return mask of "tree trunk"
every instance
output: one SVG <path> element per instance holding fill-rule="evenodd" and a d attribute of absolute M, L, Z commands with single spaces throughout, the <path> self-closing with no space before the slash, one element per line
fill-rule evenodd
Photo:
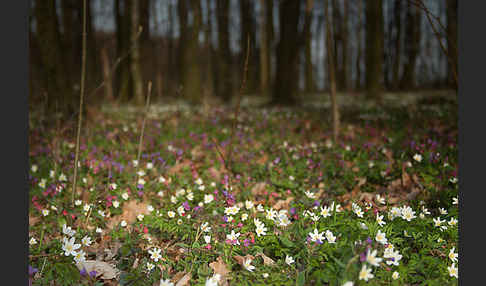
<path fill-rule="evenodd" d="M 306 0 L 305 15 L 303 33 L 304 33 L 305 49 L 304 53 L 305 55 L 305 91 L 308 93 L 313 93 L 315 90 L 315 85 L 313 75 L 312 52 L 311 54 L 312 48 L 312 34 L 311 32 L 312 18 L 313 0 Z"/>
<path fill-rule="evenodd" d="M 381 98 L 383 75 L 383 51 L 384 47 L 383 36 L 383 5 L 382 0 L 378 0 L 374 1 L 367 1 L 366 6 L 366 78 L 367 96 L 381 102 Z"/>
<path fill-rule="evenodd" d="M 248 36 L 250 40 L 250 53 L 248 61 L 248 70 L 246 86 L 246 90 L 255 90 L 259 75 L 258 69 L 256 68 L 255 57 L 258 56 L 256 49 L 256 44 L 255 29 L 256 29 L 253 18 L 253 1 L 247 0 L 239 0 L 240 6 L 241 31 L 240 40 L 240 46 L 241 50 L 240 57 L 240 72 L 243 72 L 243 68 L 245 61 L 247 45 Z M 241 78 L 243 78 L 243 74 L 241 74 Z"/>
<path fill-rule="evenodd" d="M 110 66 L 111 67 L 106 47 L 101 48 L 101 56 L 103 73 L 104 83 L 105 95 L 105 99 L 110 102 L 114 101 L 113 89 L 112 80 L 112 75 L 110 74 L 111 70 Z"/>
<path fill-rule="evenodd" d="M 420 22 L 421 13 L 420 9 L 411 3 L 407 3 L 406 39 L 405 43 L 405 47 L 407 55 L 407 61 L 404 67 L 404 71 L 401 83 L 401 88 L 414 88 L 416 79 L 416 64 L 420 46 L 420 33 L 421 31 L 420 26 L 421 20 Z"/>
<path fill-rule="evenodd" d="M 333 133 L 333 141 L 336 143 L 338 139 L 340 122 L 339 115 L 339 111 L 337 103 L 336 92 L 335 64 L 334 54 L 332 50 L 333 46 L 331 34 L 331 22 L 329 17 L 328 8 L 329 1 L 324 0 L 324 10 L 326 22 L 326 39 L 328 59 L 328 68 L 330 89 L 331 105 L 332 111 Z"/>
<path fill-rule="evenodd" d="M 265 0 L 260 0 L 261 9 L 260 12 L 260 19 L 261 23 L 260 30 L 260 91 L 261 95 L 265 97 L 268 95 L 269 87 L 269 56 L 268 37 L 267 30 L 268 30 L 267 26 L 271 24 L 266 17 L 268 14 L 266 10 L 269 6 L 265 5 Z"/>
<path fill-rule="evenodd" d="M 342 59 L 341 66 L 341 87 L 343 90 L 347 90 L 349 86 L 350 73 L 349 66 L 349 49 L 348 45 L 349 35 L 348 23 L 349 19 L 349 1 L 344 1 L 343 19 L 341 24 L 342 30 L 342 54 L 341 61 Z"/>
<path fill-rule="evenodd" d="M 458 7 L 457 0 L 447 0 L 447 28 L 446 26 L 447 34 L 447 48 L 450 59 L 453 65 L 448 64 L 447 74 L 448 84 L 452 87 L 456 86 L 453 69 L 457 75 L 458 54 L 457 49 L 457 11 Z"/>
<path fill-rule="evenodd" d="M 229 1 L 225 0 L 217 0 L 218 42 L 219 55 L 217 73 L 217 77 L 218 82 L 217 89 L 217 93 L 225 102 L 229 102 L 232 96 L 233 89 L 232 84 L 231 70 L 230 68 L 231 60 L 231 56 L 229 44 Z"/>
<path fill-rule="evenodd" d="M 183 89 L 183 93 L 187 99 L 194 103 L 198 103 L 201 99 L 200 96 L 202 85 L 199 58 L 199 33 L 202 21 L 201 8 L 200 0 L 191 0 L 189 7 L 186 5 L 185 1 L 179 1 L 178 4 L 180 25 L 181 29 L 180 40 L 180 49 L 181 56 L 180 60 L 181 78 Z M 192 25 L 188 26 L 188 13 L 189 9 L 191 10 L 193 17 Z"/>
<path fill-rule="evenodd" d="M 130 0 L 115 0 L 115 13 L 116 27 L 117 49 L 117 58 L 124 57 L 129 50 L 130 46 Z M 130 75 L 130 67 L 131 57 L 126 57 L 121 61 L 119 66 L 116 71 L 115 95 L 117 96 L 118 100 L 124 102 L 128 101 L 132 88 L 132 78 Z M 123 10 L 122 8 L 121 1 L 123 1 Z"/>
<path fill-rule="evenodd" d="M 357 49 L 356 68 L 356 72 L 357 76 L 355 86 L 358 91 L 361 87 L 361 63 L 363 54 L 362 51 L 362 26 L 363 28 L 362 21 L 362 0 L 358 0 L 358 9 L 357 11 L 358 15 L 357 36 Z"/>
<path fill-rule="evenodd" d="M 277 49 L 277 61 L 275 86 L 272 100 L 274 104 L 290 105 L 295 103 L 294 94 L 296 90 L 297 84 L 295 77 L 298 71 L 297 67 L 298 53 L 298 29 L 300 0 L 284 0 L 279 2 L 279 9 L 280 37 Z"/>
<path fill-rule="evenodd" d="M 67 86 L 68 81 L 66 77 L 66 71 L 63 59 L 62 47 L 60 39 L 60 34 L 58 24 L 58 20 L 56 12 L 56 5 L 54 0 L 47 0 L 43 1 L 37 1 L 35 7 L 36 31 L 41 57 L 41 61 L 44 67 L 43 72 L 45 85 L 49 98 L 47 108 L 48 112 L 52 113 L 61 111 L 67 114 L 71 113 L 75 111 L 75 97 L 71 87 Z"/>
<path fill-rule="evenodd" d="M 400 79 L 399 75 L 401 59 L 401 17 L 402 1 L 397 1 L 393 3 L 395 4 L 394 9 L 395 31 L 395 37 L 394 42 L 395 46 L 393 66 L 392 73 L 393 78 L 392 80 L 393 84 L 392 85 L 395 90 L 399 87 L 399 79 Z"/>
<path fill-rule="evenodd" d="M 137 37 L 139 30 L 139 0 L 131 0 L 131 22 L 130 41 L 132 48 L 130 55 L 131 59 L 130 68 L 133 81 L 133 93 L 135 104 L 142 106 L 144 103 L 143 82 L 140 65 L 140 47 L 139 40 Z"/>

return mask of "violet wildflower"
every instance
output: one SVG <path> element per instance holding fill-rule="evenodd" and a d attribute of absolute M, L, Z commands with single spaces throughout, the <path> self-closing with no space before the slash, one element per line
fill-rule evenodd
<path fill-rule="evenodd" d="M 38 272 L 38 269 L 33 267 L 29 265 L 28 272 L 29 270 L 29 276 L 31 276 Z"/>
<path fill-rule="evenodd" d="M 86 276 L 87 274 L 87 272 L 85 268 L 84 267 L 81 271 L 80 269 L 80 275 L 82 276 Z"/>
<path fill-rule="evenodd" d="M 89 271 L 89 276 L 93 278 L 95 278 L 97 274 L 98 273 L 94 270 L 90 272 Z"/>

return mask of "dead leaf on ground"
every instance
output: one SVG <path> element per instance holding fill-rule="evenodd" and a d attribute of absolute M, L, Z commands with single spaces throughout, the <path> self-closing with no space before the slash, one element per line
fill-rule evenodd
<path fill-rule="evenodd" d="M 209 266 L 214 272 L 223 276 L 227 275 L 230 271 L 231 270 L 228 270 L 226 265 L 222 259 L 222 257 L 218 257 L 216 261 L 210 263 Z"/>
<path fill-rule="evenodd" d="M 256 256 L 258 257 L 262 257 L 263 259 L 263 261 L 264 265 L 269 266 L 273 266 L 275 265 L 275 261 L 269 257 L 267 256 L 263 253 L 257 253 Z"/>
<path fill-rule="evenodd" d="M 255 196 L 262 196 L 266 190 L 267 184 L 264 182 L 258 182 L 260 183 L 256 183 L 251 190 L 251 193 Z"/>
<path fill-rule="evenodd" d="M 177 272 L 171 279 L 171 281 L 175 283 L 182 279 L 182 278 L 185 274 L 185 272 L 183 271 L 179 271 L 181 272 Z"/>
<path fill-rule="evenodd" d="M 293 197 L 289 197 L 285 200 L 278 200 L 273 207 L 273 208 L 277 210 L 284 209 L 288 209 L 290 202 L 294 200 L 294 198 Z"/>
<path fill-rule="evenodd" d="M 29 226 L 33 226 L 38 222 L 40 221 L 40 217 L 30 216 L 29 214 Z"/>
<path fill-rule="evenodd" d="M 186 273 L 178 282 L 177 282 L 175 286 L 182 286 L 189 285 L 189 282 L 191 278 L 191 272 Z"/>
<path fill-rule="evenodd" d="M 244 256 L 238 256 L 240 255 L 234 256 L 233 257 L 237 262 L 239 264 L 244 267 L 244 262 L 249 259 L 254 260 L 255 258 L 255 257 L 249 254 L 247 254 L 247 255 L 243 257 Z"/>
<path fill-rule="evenodd" d="M 148 204 L 144 202 L 140 202 L 140 203 L 135 200 L 131 200 L 123 205 L 122 212 L 122 214 L 117 216 L 112 217 L 112 218 L 107 224 L 108 229 L 112 229 L 117 225 L 123 220 L 124 220 L 129 224 L 133 223 L 136 219 L 139 214 L 143 214 L 145 215 L 149 213 L 147 209 Z"/>
<path fill-rule="evenodd" d="M 96 271 L 96 277 L 107 280 L 116 278 L 119 274 L 120 270 L 105 262 L 96 260 L 86 260 L 86 261 L 79 263 L 76 265 L 77 267 L 80 271 L 84 268 L 86 271 L 88 273 L 92 271 Z"/>

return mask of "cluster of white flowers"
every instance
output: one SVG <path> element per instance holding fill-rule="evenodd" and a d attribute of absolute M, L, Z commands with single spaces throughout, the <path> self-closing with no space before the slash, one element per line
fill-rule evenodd
<path fill-rule="evenodd" d="M 358 217 L 363 218 L 363 214 L 364 214 L 360 206 L 353 202 L 352 205 L 352 209 L 353 211 Z"/>
<path fill-rule="evenodd" d="M 80 263 L 86 261 L 86 254 L 84 250 L 80 249 L 81 244 L 75 242 L 75 237 L 76 231 L 73 230 L 65 224 L 63 226 L 63 234 L 68 235 L 63 237 L 63 243 L 62 248 L 65 256 L 73 256 L 76 263 Z M 92 242 L 90 236 L 86 236 L 82 238 L 81 243 L 85 246 L 90 246 Z"/>

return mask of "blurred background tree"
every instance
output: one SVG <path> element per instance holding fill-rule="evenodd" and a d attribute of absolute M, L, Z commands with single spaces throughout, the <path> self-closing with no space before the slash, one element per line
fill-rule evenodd
<path fill-rule="evenodd" d="M 175 98 L 197 103 L 207 99 L 222 103 L 231 103 L 241 82 L 246 51 L 246 42 L 250 39 L 250 54 L 245 94 L 262 97 L 274 104 L 295 104 L 308 97 L 327 93 L 330 89 L 328 57 L 325 28 L 324 1 L 304 0 L 88 0 L 88 35 L 86 99 L 88 107 L 102 103 L 127 103 L 143 105 L 147 81 L 154 82 L 154 101 L 164 101 Z M 330 0 L 329 7 L 336 90 L 344 96 L 361 93 L 380 101 L 382 92 L 454 88 L 453 71 L 457 69 L 457 0 L 396 0 L 392 1 Z M 81 54 L 81 28 L 82 5 L 77 0 L 31 0 L 30 35 L 30 101 L 33 106 L 41 106 L 48 113 L 62 112 L 68 115 L 76 111 L 78 102 Z M 423 4 L 440 24 L 436 36 L 419 4 Z M 439 41 L 446 47 L 448 55 L 442 53 Z"/>

